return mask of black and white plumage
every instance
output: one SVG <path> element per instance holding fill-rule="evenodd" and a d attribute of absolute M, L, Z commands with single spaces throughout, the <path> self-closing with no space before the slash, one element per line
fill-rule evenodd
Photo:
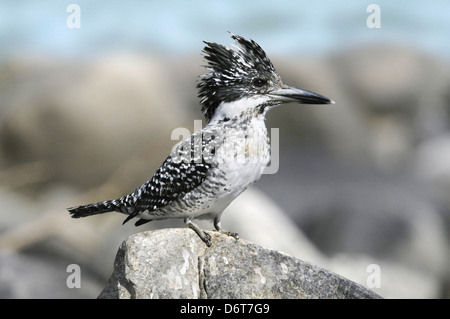
<path fill-rule="evenodd" d="M 220 222 L 222 212 L 234 199 L 259 178 L 270 160 L 270 145 L 265 122 L 265 115 L 268 110 L 283 103 L 292 102 L 315 104 L 323 104 L 334 103 L 330 99 L 315 93 L 285 85 L 262 49 L 257 43 L 237 35 L 231 35 L 238 45 L 230 48 L 214 43 L 205 42 L 204 54 L 209 72 L 202 76 L 198 85 L 202 108 L 207 124 L 204 128 L 176 145 L 152 178 L 130 194 L 117 199 L 69 208 L 72 217 L 77 218 L 113 211 L 128 215 L 124 223 L 133 218 L 138 217 L 137 226 L 153 220 L 172 218 L 183 218 L 186 224 L 195 231 L 207 245 L 211 245 L 211 237 L 191 221 L 197 218 L 213 218 L 215 230 L 238 238 L 237 234 L 222 230 Z"/>

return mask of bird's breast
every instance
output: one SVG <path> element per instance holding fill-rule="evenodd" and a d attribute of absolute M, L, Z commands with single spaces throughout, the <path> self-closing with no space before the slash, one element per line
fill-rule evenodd
<path fill-rule="evenodd" d="M 270 161 L 270 146 L 266 128 L 264 122 L 255 121 L 246 124 L 224 129 L 220 137 L 222 142 L 215 155 L 215 161 L 220 168 L 229 184 L 235 187 L 241 186 L 246 187 L 250 184 L 259 179 L 264 169 Z"/>

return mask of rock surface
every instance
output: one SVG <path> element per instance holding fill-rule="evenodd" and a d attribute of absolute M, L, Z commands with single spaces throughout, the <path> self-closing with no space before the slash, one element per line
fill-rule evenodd
<path fill-rule="evenodd" d="M 207 248 L 192 230 L 180 228 L 144 232 L 133 235 L 123 242 L 116 256 L 114 271 L 105 289 L 100 293 L 99 298 L 203 298 L 354 298 L 380 298 L 378 295 L 360 285 L 312 264 L 273 250 L 267 249 L 243 240 L 239 240 L 214 232 L 210 232 L 213 239 L 213 247 Z"/>

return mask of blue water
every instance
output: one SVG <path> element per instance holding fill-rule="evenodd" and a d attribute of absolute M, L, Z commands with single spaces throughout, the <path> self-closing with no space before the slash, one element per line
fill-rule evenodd
<path fill-rule="evenodd" d="M 380 1 L 332 0 L 299 1 L 287 0 L 268 1 L 258 0 L 240 1 L 236 0 L 220 1 L 187 0 L 146 1 L 142 0 L 122 1 L 90 1 L 86 0 L 70 1 L 30 1 L 0 0 L 0 58 L 18 55 L 39 54 L 70 57 L 86 57 L 115 52 L 139 51 L 160 54 L 197 54 L 203 46 L 202 40 L 231 44 L 228 31 L 252 38 L 273 54 L 323 54 L 363 42 L 394 42 L 416 47 L 446 57 L 450 57 L 450 1 L 446 0 L 384 0 Z M 381 29 L 371 29 L 367 27 L 366 20 L 370 13 L 365 10 L 371 2 L 379 5 L 381 14 Z M 66 21 L 70 14 L 65 11 L 69 4 L 78 4 L 80 9 L 80 28 L 71 29 L 67 27 Z"/>

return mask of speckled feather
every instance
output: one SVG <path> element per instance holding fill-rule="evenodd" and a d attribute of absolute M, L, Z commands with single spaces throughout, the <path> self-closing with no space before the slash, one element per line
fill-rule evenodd
<path fill-rule="evenodd" d="M 69 208 L 71 215 L 75 218 L 84 217 L 111 211 L 121 212 L 130 215 L 125 219 L 124 223 L 144 212 L 150 213 L 170 204 L 176 199 L 191 191 L 203 182 L 211 166 L 212 160 L 216 147 L 216 143 L 211 142 L 211 136 L 214 136 L 212 132 L 199 131 L 195 133 L 189 138 L 181 142 L 174 147 L 174 151 L 170 154 L 155 173 L 152 178 L 128 195 L 115 200 L 109 200 L 101 202 Z M 141 225 L 151 219 L 137 221 L 136 226 Z"/>
<path fill-rule="evenodd" d="M 208 154 L 207 148 L 212 146 L 207 139 L 202 138 L 202 132 L 200 131 L 178 144 L 172 153 L 163 163 L 151 179 L 135 190 L 135 191 L 121 199 L 123 205 L 130 214 L 125 220 L 124 223 L 145 211 L 150 213 L 170 204 L 176 199 L 193 190 L 203 182 L 212 163 L 208 163 L 208 158 L 202 156 L 203 153 Z M 141 220 L 135 224 L 139 225 L 151 220 Z M 196 137 L 200 137 L 199 141 Z"/>

